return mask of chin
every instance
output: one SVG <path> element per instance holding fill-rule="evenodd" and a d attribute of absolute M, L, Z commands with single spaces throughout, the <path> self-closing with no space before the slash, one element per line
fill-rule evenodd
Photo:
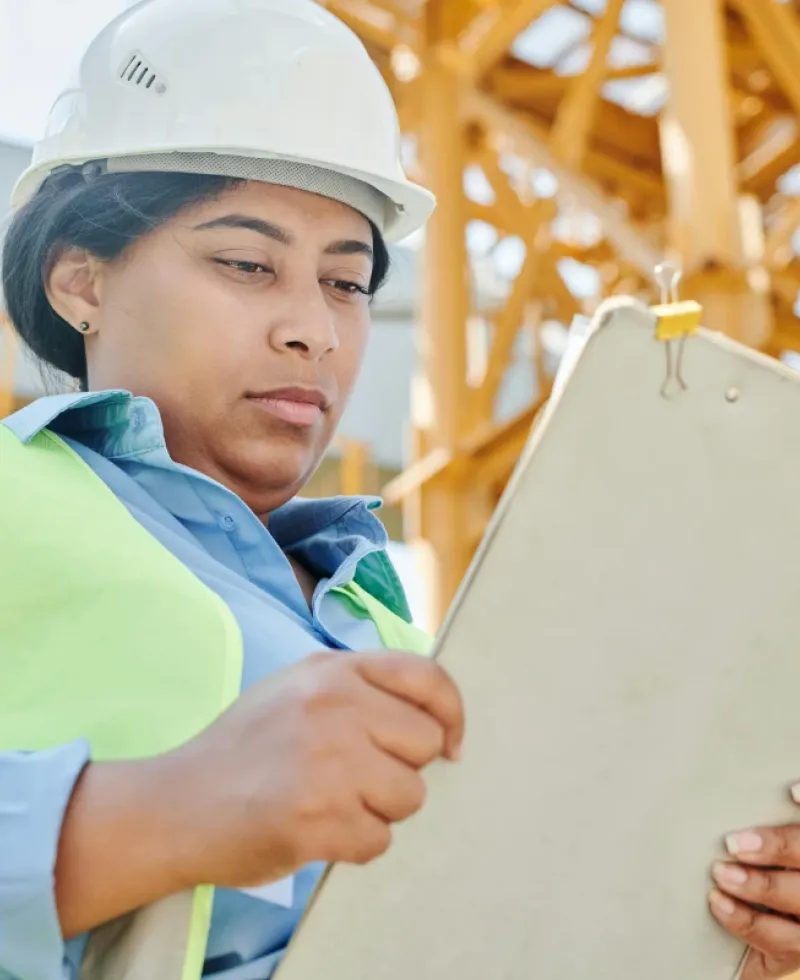
<path fill-rule="evenodd" d="M 248 487 L 249 494 L 256 497 L 273 500 L 278 497 L 284 502 L 300 492 L 316 470 L 321 460 L 321 455 L 311 452 L 308 447 L 296 446 L 285 446 L 276 452 L 273 447 L 269 453 L 252 453 L 245 459 L 240 459 L 236 468 L 241 482 Z"/>

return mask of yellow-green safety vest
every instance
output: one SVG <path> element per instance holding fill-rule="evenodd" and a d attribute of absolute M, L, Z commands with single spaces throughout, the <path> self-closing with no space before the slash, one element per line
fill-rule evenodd
<path fill-rule="evenodd" d="M 89 739 L 95 761 L 157 756 L 184 743 L 205 728 L 236 699 L 240 691 L 243 651 L 239 625 L 227 605 L 132 517 L 119 499 L 65 442 L 46 429 L 25 444 L 0 423 L 0 750 L 40 750 L 79 738 Z M 197 980 L 201 977 L 210 923 L 213 889 L 208 886 L 170 897 L 97 929 L 90 937 L 79 978 L 83 980 Z M 385 647 L 429 654 L 433 639 L 389 610 L 356 583 L 337 590 L 356 614 L 372 618 Z"/>

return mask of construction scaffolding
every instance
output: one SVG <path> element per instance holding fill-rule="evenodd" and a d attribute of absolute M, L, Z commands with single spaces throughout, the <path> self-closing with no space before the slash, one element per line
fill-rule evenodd
<path fill-rule="evenodd" d="M 793 169 L 800 161 L 800 9 L 797 3 L 768 0 L 427 0 L 324 0 L 325 4 L 359 33 L 385 76 L 399 105 L 411 175 L 435 191 L 440 203 L 426 235 L 420 327 L 420 375 L 415 386 L 412 463 L 386 490 L 388 498 L 404 504 L 407 534 L 429 556 L 434 620 L 439 618 L 456 590 L 550 385 L 538 336 L 548 320 L 567 325 L 606 296 L 623 292 L 655 300 L 654 267 L 666 256 L 684 271 L 683 294 L 704 304 L 705 324 L 776 356 L 800 348 L 800 322 L 795 314 L 800 278 L 800 264 L 793 242 L 800 211 Z M 490 245 L 484 260 L 513 239 L 521 256 L 503 306 L 480 309 L 470 273 L 475 264 L 476 225 Z M 529 333 L 538 393 L 530 406 L 514 419 L 498 420 L 497 396 L 521 333 Z M 565 262 L 595 269 L 596 288 L 582 297 L 565 274 Z"/>

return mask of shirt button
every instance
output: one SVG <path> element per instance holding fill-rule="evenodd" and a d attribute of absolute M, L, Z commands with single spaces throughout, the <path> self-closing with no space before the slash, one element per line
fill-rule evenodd
<path fill-rule="evenodd" d="M 231 532 L 236 528 L 236 521 L 232 516 L 228 515 L 224 515 L 219 522 L 220 526 L 226 531 Z"/>

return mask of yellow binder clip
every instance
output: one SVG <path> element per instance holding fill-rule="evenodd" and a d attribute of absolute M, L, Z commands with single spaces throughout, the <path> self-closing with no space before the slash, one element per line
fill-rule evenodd
<path fill-rule="evenodd" d="M 662 396 L 667 398 L 674 381 L 680 390 L 686 390 L 687 386 L 682 375 L 682 368 L 684 349 L 687 337 L 695 333 L 699 327 L 703 308 L 695 301 L 680 301 L 678 290 L 681 274 L 680 268 L 663 262 L 655 268 L 655 277 L 661 288 L 661 304 L 652 307 L 652 311 L 657 315 L 656 339 L 665 343 L 667 366 L 666 377 L 661 389 Z M 673 369 L 672 345 L 674 341 L 678 341 L 677 358 Z"/>

